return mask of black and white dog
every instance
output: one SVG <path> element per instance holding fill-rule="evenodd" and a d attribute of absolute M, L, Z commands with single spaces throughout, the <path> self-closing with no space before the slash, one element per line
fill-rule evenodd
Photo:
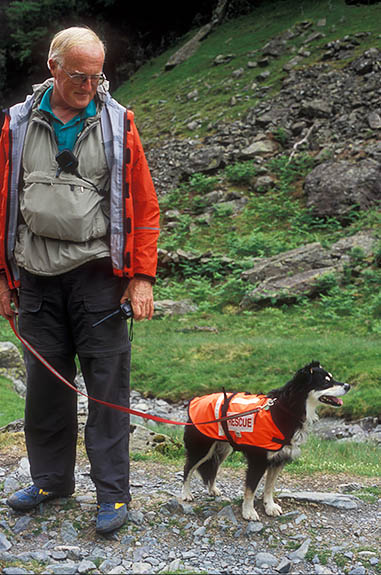
<path fill-rule="evenodd" d="M 189 409 L 190 419 L 194 424 L 185 427 L 184 438 L 186 453 L 186 462 L 184 468 L 182 499 L 190 502 L 193 498 L 190 488 L 191 476 L 197 470 L 209 490 L 209 495 L 221 495 L 214 482 L 220 465 L 233 450 L 237 449 L 243 452 L 247 460 L 246 482 L 242 507 L 243 518 L 247 520 L 258 520 L 258 515 L 254 507 L 255 492 L 262 477 L 266 473 L 263 497 L 263 501 L 266 514 L 270 516 L 279 516 L 282 512 L 281 508 L 273 499 L 273 490 L 278 475 L 286 463 L 291 461 L 300 455 L 300 445 L 307 439 L 307 425 L 317 419 L 316 408 L 321 403 L 337 407 L 341 406 L 343 402 L 339 397 L 347 393 L 350 388 L 349 384 L 336 381 L 330 373 L 324 370 L 318 362 L 312 362 L 296 372 L 293 378 L 281 388 L 275 389 L 263 396 L 268 403 L 266 407 L 271 421 L 272 428 L 267 425 L 271 437 L 274 428 L 279 439 L 272 437 L 279 445 L 264 442 L 262 447 L 238 443 L 246 433 L 240 433 L 238 429 L 244 429 L 255 435 L 257 426 L 254 414 L 226 422 L 219 428 L 218 435 L 208 437 L 203 426 L 196 427 L 196 423 L 204 420 L 199 413 L 197 420 Z M 224 393 L 227 409 L 217 412 L 213 405 L 213 413 L 216 419 L 230 413 L 236 413 L 233 404 L 229 403 L 236 394 L 228 394 Z M 194 399 L 210 401 L 216 394 Z M 248 396 L 248 400 L 257 396 Z"/>

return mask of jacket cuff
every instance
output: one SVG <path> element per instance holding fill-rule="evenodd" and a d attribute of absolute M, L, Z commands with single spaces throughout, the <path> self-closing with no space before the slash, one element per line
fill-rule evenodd
<path fill-rule="evenodd" d="M 144 280 L 148 281 L 153 285 L 155 284 L 156 280 L 156 278 L 152 276 L 147 275 L 139 273 L 136 273 L 134 276 L 134 278 L 144 279 Z"/>

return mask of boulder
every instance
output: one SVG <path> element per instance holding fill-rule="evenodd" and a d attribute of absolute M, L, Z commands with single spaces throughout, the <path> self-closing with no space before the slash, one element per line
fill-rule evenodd
<path fill-rule="evenodd" d="M 274 278 L 282 278 L 286 276 L 292 276 L 299 273 L 311 270 L 332 267 L 332 259 L 328 250 L 322 247 L 319 242 L 315 242 L 268 258 L 257 258 L 255 266 L 251 269 L 243 272 L 241 277 L 253 284 Z"/>
<path fill-rule="evenodd" d="M 355 208 L 363 210 L 379 206 L 381 198 L 381 167 L 379 163 L 370 159 L 365 159 L 357 162 L 341 161 L 325 162 L 319 165 L 308 174 L 305 180 L 304 189 L 307 199 L 307 206 L 315 216 L 336 216 L 340 217 L 347 216 Z"/>
<path fill-rule="evenodd" d="M 301 295 L 305 295 L 312 297 L 319 294 L 321 290 L 319 281 L 325 276 L 335 272 L 335 267 L 323 267 L 325 268 L 314 269 L 295 274 L 289 277 L 271 278 L 260 283 L 261 284 L 243 298 L 240 305 L 242 309 L 248 309 L 255 308 L 270 304 L 276 301 L 278 304 L 283 303 L 292 303 Z"/>
<path fill-rule="evenodd" d="M 160 300 L 155 302 L 155 317 L 160 317 L 165 315 L 169 316 L 176 315 L 182 315 L 193 312 L 197 311 L 197 306 L 190 300 L 180 300 L 176 301 L 168 299 L 164 300 Z"/>
<path fill-rule="evenodd" d="M 254 268 L 242 272 L 241 278 L 256 286 L 250 290 L 241 301 L 240 305 L 242 309 L 251 309 L 275 303 L 292 303 L 298 296 L 303 295 L 314 297 L 326 289 L 322 280 L 328 275 L 335 275 L 339 281 L 345 265 L 349 262 L 353 248 L 359 248 L 365 257 L 372 256 L 377 239 L 371 234 L 366 232 L 359 232 L 351 236 L 341 239 L 328 248 L 324 248 L 318 241 L 268 258 L 254 258 Z"/>
<path fill-rule="evenodd" d="M 277 151 L 278 147 L 277 143 L 273 140 L 269 139 L 265 139 L 254 142 L 245 148 L 241 150 L 240 156 L 243 160 L 247 160 L 255 157 L 259 155 L 267 155 L 275 153 Z"/>

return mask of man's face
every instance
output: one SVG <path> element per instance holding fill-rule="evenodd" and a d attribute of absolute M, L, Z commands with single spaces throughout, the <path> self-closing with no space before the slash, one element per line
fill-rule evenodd
<path fill-rule="evenodd" d="M 85 47 L 83 46 L 71 49 L 64 57 L 62 66 L 53 60 L 49 60 L 49 66 L 54 79 L 53 92 L 53 97 L 54 105 L 79 110 L 85 108 L 93 98 L 96 92 L 98 85 L 96 81 L 90 79 L 89 76 L 95 76 L 103 72 L 104 54 L 102 48 L 97 44 L 92 44 Z M 78 85 L 72 80 L 68 74 L 83 74 L 87 75 L 86 81 Z"/>

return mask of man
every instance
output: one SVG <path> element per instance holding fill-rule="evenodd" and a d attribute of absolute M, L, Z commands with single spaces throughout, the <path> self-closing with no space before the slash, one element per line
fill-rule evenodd
<path fill-rule="evenodd" d="M 14 303 L 18 308 L 20 334 L 68 380 L 74 382 L 78 357 L 89 396 L 129 407 L 130 346 L 127 323 L 117 314 L 94 328 L 95 323 L 130 300 L 135 320 L 151 319 L 153 314 L 153 284 L 155 280 L 159 226 L 159 209 L 157 199 L 132 112 L 119 105 L 109 94 L 103 71 L 105 51 L 102 41 L 89 28 L 73 27 L 59 32 L 52 41 L 47 64 L 53 78 L 34 88 L 33 95 L 6 111 L 0 143 L 0 314 L 7 319 L 14 318 Z M 25 417 L 25 434 L 33 485 L 12 494 L 7 503 L 19 512 L 29 510 L 48 500 L 73 494 L 77 433 L 76 393 L 62 383 L 26 349 L 27 387 Z M 98 502 L 97 532 L 106 533 L 120 527 L 126 521 L 129 492 L 129 415 L 89 400 L 89 412 L 85 430 L 85 443 Z M 59 163 L 60 153 L 69 161 L 69 168 Z"/>

